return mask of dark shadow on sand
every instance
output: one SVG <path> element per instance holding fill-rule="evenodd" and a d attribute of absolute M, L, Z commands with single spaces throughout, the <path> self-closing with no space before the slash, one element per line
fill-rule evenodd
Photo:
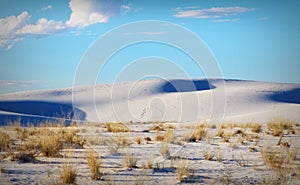
<path fill-rule="evenodd" d="M 163 84 L 159 91 L 162 93 L 166 93 L 181 92 L 187 92 L 198 91 L 214 89 L 215 88 L 208 80 L 202 79 L 204 80 L 170 80 L 165 82 L 165 84 Z"/>
<path fill-rule="evenodd" d="M 275 92 L 271 95 L 269 97 L 270 99 L 275 101 L 287 103 L 300 104 L 300 88 L 294 88 L 296 89 L 292 89 L 288 91 L 281 91 Z"/>
<path fill-rule="evenodd" d="M 0 114 L 0 125 L 4 125 L 10 122 L 20 121 L 21 125 L 25 125 L 30 124 L 37 125 L 48 121 L 53 122 L 60 122 L 66 119 L 65 124 L 68 125 L 71 119 L 81 120 L 85 120 L 86 116 L 86 113 L 79 109 L 73 107 L 72 104 L 66 104 L 49 102 L 39 101 L 19 101 L 0 101 L 0 111 L 3 111 L 15 113 L 24 114 L 24 116 L 15 115 L 9 114 Z"/>

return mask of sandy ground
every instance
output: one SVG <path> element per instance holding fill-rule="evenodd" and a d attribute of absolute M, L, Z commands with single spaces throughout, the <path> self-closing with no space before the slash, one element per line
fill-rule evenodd
<path fill-rule="evenodd" d="M 83 147 L 79 149 L 65 147 L 60 152 L 63 157 L 55 158 L 44 157 L 39 155 L 36 162 L 23 163 L 19 161 L 11 161 L 9 157 L 2 159 L 0 164 L 2 171 L 0 175 L 1 180 L 1 184 L 56 184 L 60 182 L 60 175 L 63 163 L 71 163 L 76 168 L 77 172 L 76 184 L 258 184 L 269 184 L 275 181 L 280 182 L 275 175 L 283 173 L 287 179 L 283 184 L 300 184 L 300 173 L 299 169 L 300 159 L 300 142 L 299 144 L 300 135 L 299 124 L 292 126 L 295 133 L 291 134 L 285 130 L 281 143 L 283 145 L 277 145 L 279 138 L 271 135 L 265 125 L 260 133 L 253 133 L 250 128 L 242 125 L 227 126 L 222 130 L 226 133 L 233 133 L 237 130 L 242 130 L 245 135 L 240 134 L 232 135 L 228 142 L 224 142 L 224 137 L 216 137 L 218 129 L 211 126 L 207 129 L 207 134 L 202 140 L 194 142 L 188 142 L 186 138 L 193 133 L 195 125 L 190 124 L 170 123 L 129 123 L 125 125 L 132 130 L 129 132 L 120 132 L 116 133 L 108 132 L 104 126 L 98 125 L 89 125 L 73 127 L 63 127 L 58 129 L 76 129 L 80 131 L 76 134 L 87 141 Z M 291 147 L 296 149 L 297 153 L 295 159 L 288 163 L 289 168 L 283 167 L 279 170 L 272 168 L 265 163 L 261 154 L 262 147 L 267 144 L 271 145 L 279 150 L 288 150 L 288 146 L 282 146 L 286 143 L 289 143 Z M 101 165 L 100 170 L 103 175 L 101 180 L 91 180 L 90 175 L 90 170 L 87 164 L 86 153 L 92 149 L 101 157 Z M 173 131 L 174 137 L 168 145 L 170 154 L 168 157 L 163 157 L 160 151 L 161 146 L 166 142 L 154 140 L 159 131 L 152 130 L 156 126 L 160 126 Z M 186 162 L 188 173 L 180 183 L 177 178 L 178 164 L 183 161 Z M 124 164 L 124 157 L 129 153 L 136 161 L 136 167 L 126 167 Z M 6 127 L 1 127 L 2 131 L 14 135 L 13 129 Z M 149 137 L 152 141 L 146 142 L 143 138 Z M 136 143 L 137 137 L 142 139 L 140 144 Z M 167 131 L 160 131 L 159 134 L 164 135 Z M 207 156 L 213 156 L 212 159 L 207 159 Z M 19 142 L 16 137 L 15 143 Z M 151 162 L 151 167 L 147 166 Z"/>

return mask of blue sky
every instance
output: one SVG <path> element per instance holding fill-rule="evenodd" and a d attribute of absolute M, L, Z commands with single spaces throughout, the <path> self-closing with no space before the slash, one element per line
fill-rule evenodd
<path fill-rule="evenodd" d="M 225 78 L 278 82 L 300 83 L 300 51 L 300 2 L 291 0 L 280 0 L 276 1 L 266 0 L 229 0 L 225 1 L 187 0 L 175 0 L 153 1 L 131 0 L 126 1 L 110 0 L 48 0 L 42 1 L 2 0 L 0 8 L 0 93 L 4 93 L 27 90 L 59 88 L 72 86 L 75 74 L 82 57 L 92 43 L 102 35 L 122 25 L 137 21 L 152 20 L 165 21 L 180 25 L 194 33 L 206 43 L 216 58 Z M 124 74 L 125 78 L 118 78 L 118 74 L 127 65 L 140 58 L 154 56 L 153 68 L 161 69 L 160 62 L 171 61 L 184 70 L 191 78 L 202 78 L 206 75 L 194 67 L 191 59 L 178 49 L 155 43 L 140 43 L 124 49 L 113 56 L 95 80 L 98 83 L 112 83 L 117 78 L 122 81 L 135 80 L 134 76 Z M 177 73 L 173 73 L 166 67 L 165 72 L 167 78 L 182 78 Z M 148 76 L 156 75 L 155 71 L 149 70 Z M 138 65 L 141 71 L 145 71 L 142 65 Z"/>

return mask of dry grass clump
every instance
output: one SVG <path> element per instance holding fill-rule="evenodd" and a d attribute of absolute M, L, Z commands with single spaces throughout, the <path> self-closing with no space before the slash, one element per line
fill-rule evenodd
<path fill-rule="evenodd" d="M 223 128 L 224 128 L 224 124 L 222 123 L 218 128 L 216 135 L 216 137 L 223 137 L 224 133 Z"/>
<path fill-rule="evenodd" d="M 175 135 L 173 131 L 174 130 L 167 130 L 164 135 L 164 142 L 170 143 L 174 143 L 173 142 L 175 139 Z"/>
<path fill-rule="evenodd" d="M 91 173 L 91 179 L 96 180 L 100 180 L 102 176 L 102 173 L 100 171 L 101 161 L 99 157 L 95 151 L 90 151 L 87 155 L 87 163 L 90 169 Z"/>
<path fill-rule="evenodd" d="M 170 149 L 170 147 L 169 143 L 167 143 L 163 142 L 161 145 L 160 150 L 159 150 L 161 154 L 164 158 L 169 158 L 170 154 L 169 147 Z"/>
<path fill-rule="evenodd" d="M 293 145 L 289 147 L 283 146 L 272 146 L 269 144 L 264 144 L 261 150 L 261 154 L 265 163 L 272 169 L 276 170 L 280 170 L 285 169 L 286 166 L 296 159 L 297 151 L 295 147 Z"/>
<path fill-rule="evenodd" d="M 46 134 L 39 137 L 39 144 L 41 148 L 41 152 L 44 156 L 49 157 L 58 157 L 60 156 L 59 152 L 61 148 L 62 150 L 62 142 L 60 141 L 60 137 L 55 132 L 49 131 L 45 133 Z"/>
<path fill-rule="evenodd" d="M 206 149 L 204 154 L 204 158 L 207 160 L 212 160 L 214 158 L 215 154 L 215 152 L 211 151 L 208 149 Z"/>
<path fill-rule="evenodd" d="M 59 133 L 61 136 L 61 138 L 64 143 L 77 144 L 82 144 L 83 146 L 83 139 L 80 139 L 78 135 L 76 134 L 81 130 L 77 129 L 61 129 Z"/>
<path fill-rule="evenodd" d="M 179 182 L 183 182 L 184 180 L 184 179 L 188 178 L 189 174 L 189 172 L 188 165 L 186 160 L 181 160 L 180 162 L 179 160 L 176 170 L 177 175 L 177 179 Z"/>
<path fill-rule="evenodd" d="M 11 147 L 12 142 L 11 138 L 8 134 L 1 131 L 0 132 L 0 151 L 6 151 L 10 149 Z"/>
<path fill-rule="evenodd" d="M 32 163 L 36 162 L 36 159 L 35 159 L 37 155 L 38 154 L 34 151 L 19 151 L 21 152 L 13 153 L 13 154 L 11 158 L 11 161 L 18 161 L 22 163 Z"/>
<path fill-rule="evenodd" d="M 218 162 L 222 162 L 223 158 L 223 151 L 219 148 L 218 147 L 217 154 L 217 160 Z"/>
<path fill-rule="evenodd" d="M 136 137 L 138 138 L 135 138 L 136 143 L 140 145 L 141 144 L 143 139 L 140 137 Z"/>
<path fill-rule="evenodd" d="M 267 124 L 267 129 L 271 131 L 273 136 L 280 136 L 283 132 L 285 130 L 291 130 L 289 131 L 293 130 L 293 123 L 291 121 L 282 119 L 272 119 L 274 120 L 270 120 Z"/>
<path fill-rule="evenodd" d="M 106 128 L 108 132 L 118 133 L 119 132 L 129 132 L 131 131 L 124 123 L 120 122 L 116 123 L 112 122 L 107 122 L 109 123 L 105 123 L 104 127 Z"/>
<path fill-rule="evenodd" d="M 123 163 L 125 168 L 136 168 L 137 166 L 136 167 L 137 159 L 132 155 L 134 154 L 132 154 L 128 151 L 127 151 L 125 156 L 123 158 Z"/>
<path fill-rule="evenodd" d="M 159 132 L 158 131 L 154 137 L 154 140 L 157 141 L 163 141 L 164 139 L 164 135 Z"/>
<path fill-rule="evenodd" d="M 19 138 L 22 142 L 23 141 L 28 138 L 29 134 L 29 133 L 28 129 L 24 128 L 18 128 L 20 129 L 16 129 L 18 140 Z"/>
<path fill-rule="evenodd" d="M 60 175 L 61 179 L 64 184 L 74 184 L 76 180 L 77 175 L 77 171 L 73 166 L 72 164 L 64 163 L 62 167 L 61 173 Z"/>
<path fill-rule="evenodd" d="M 117 139 L 117 144 L 121 146 L 128 146 L 130 144 L 130 140 L 129 140 L 128 136 L 118 136 Z"/>
<path fill-rule="evenodd" d="M 237 131 L 236 129 L 232 135 L 233 137 L 239 135 L 243 137 L 245 137 L 247 135 L 244 130 L 240 129 L 237 129 Z"/>
<path fill-rule="evenodd" d="M 154 131 L 158 131 L 159 133 L 159 131 L 174 130 L 176 129 L 176 126 L 170 123 L 168 124 L 166 124 L 162 122 L 158 124 L 156 124 L 149 129 L 149 130 Z"/>
<path fill-rule="evenodd" d="M 254 133 L 260 133 L 262 129 L 262 124 L 260 123 L 250 123 L 249 122 L 248 127 L 252 129 L 250 130 Z"/>
<path fill-rule="evenodd" d="M 208 124 L 206 123 L 199 123 L 195 128 L 189 140 L 190 142 L 194 142 L 202 140 L 206 135 L 207 133 Z"/>

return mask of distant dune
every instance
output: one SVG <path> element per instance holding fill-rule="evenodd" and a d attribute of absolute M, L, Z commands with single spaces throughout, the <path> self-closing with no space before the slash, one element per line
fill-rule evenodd
<path fill-rule="evenodd" d="M 1 124 L 16 120 L 20 120 L 23 125 L 28 123 L 37 124 L 49 120 L 67 120 L 72 119 L 95 122 L 117 121 L 128 122 L 161 121 L 192 122 L 203 119 L 209 119 L 216 122 L 225 121 L 245 122 L 252 121 L 260 121 L 264 122 L 273 118 L 284 118 L 300 121 L 300 84 L 271 83 L 250 81 L 213 79 L 209 80 L 201 79 L 189 80 L 177 79 L 168 81 L 160 80 L 152 80 L 132 82 L 117 83 L 113 85 L 107 85 L 85 86 L 57 90 L 33 91 L 6 94 L 0 95 L 0 118 Z"/>

